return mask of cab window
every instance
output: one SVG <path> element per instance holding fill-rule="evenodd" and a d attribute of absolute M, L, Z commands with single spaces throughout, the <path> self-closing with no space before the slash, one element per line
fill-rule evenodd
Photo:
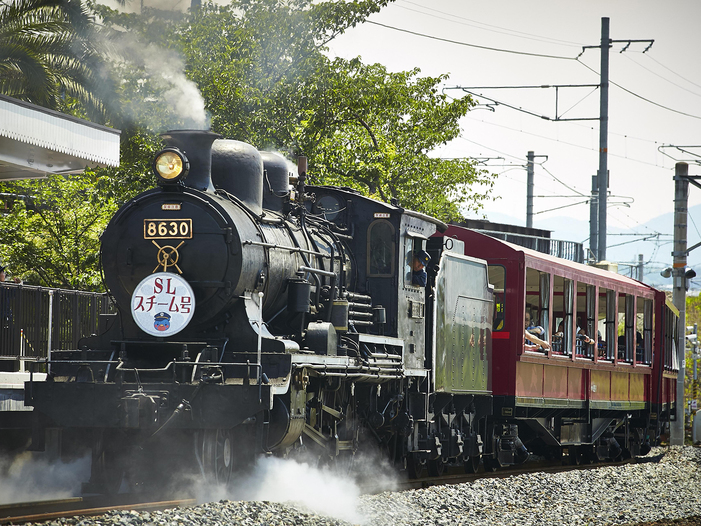
<path fill-rule="evenodd" d="M 395 271 L 395 230 L 392 224 L 388 220 L 381 219 L 372 222 L 368 228 L 367 243 L 367 266 L 368 264 L 367 272 L 368 276 L 376 277 L 389 276 L 393 275 Z"/>
<path fill-rule="evenodd" d="M 405 238 L 404 251 L 404 264 L 405 284 L 411 286 L 420 287 L 417 285 L 413 284 L 413 272 L 412 265 L 413 267 L 414 254 L 422 250 L 425 250 L 424 241 L 425 238 L 417 238 L 408 236 Z"/>
<path fill-rule="evenodd" d="M 505 267 L 498 265 L 488 265 L 489 283 L 493 285 L 494 289 L 494 302 L 493 331 L 497 332 L 505 329 L 505 276 L 506 272 Z"/>

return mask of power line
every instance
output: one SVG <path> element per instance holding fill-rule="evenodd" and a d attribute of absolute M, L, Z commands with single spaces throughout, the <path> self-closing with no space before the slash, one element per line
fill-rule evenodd
<path fill-rule="evenodd" d="M 623 55 L 629 60 L 641 68 L 669 83 L 689 93 L 698 97 L 701 97 L 701 94 L 687 88 L 677 83 L 672 81 L 667 77 L 656 72 L 651 69 L 644 66 L 635 60 L 627 54 Z"/>
<path fill-rule="evenodd" d="M 465 141 L 487 149 L 515 159 L 522 160 L 522 158 L 493 148 L 487 146 L 476 142 L 466 138 L 462 136 L 457 137 Z"/>
<path fill-rule="evenodd" d="M 546 37 L 493 25 L 488 24 L 436 9 L 427 7 L 417 3 L 406 0 L 401 1 L 431 11 L 452 17 L 453 19 L 464 20 L 471 23 L 458 22 L 457 20 L 451 20 L 456 23 L 467 26 L 494 32 L 500 34 L 504 34 L 526 39 L 543 42 L 552 43 L 559 45 L 565 45 L 579 48 L 583 44 L 574 42 Z M 450 20 L 423 12 L 404 7 L 398 4 L 393 4 L 398 7 L 423 14 L 427 14 L 443 20 Z"/>
<path fill-rule="evenodd" d="M 701 88 L 701 85 L 698 84 L 688 79 L 677 73 L 662 63 L 658 61 L 648 53 L 645 54 L 648 58 L 667 70 L 683 80 L 684 80 L 697 87 Z"/>
<path fill-rule="evenodd" d="M 463 46 L 492 51 L 519 55 L 543 58 L 566 60 L 576 60 L 576 57 L 570 57 L 533 53 L 484 46 L 463 42 L 438 37 L 417 32 L 391 26 L 377 22 L 366 20 L 365 23 L 371 24 L 401 32 L 430 39 Z"/>
<path fill-rule="evenodd" d="M 628 89 L 613 81 L 609 80 L 610 83 L 616 86 L 626 92 L 640 99 L 653 105 L 669 111 L 696 119 L 701 120 L 701 116 L 694 115 L 662 105 L 638 94 Z M 576 60 L 585 67 L 591 71 L 598 75 L 598 72 L 577 58 Z"/>
<path fill-rule="evenodd" d="M 574 147 L 591 151 L 598 151 L 598 149 L 557 139 L 511 127 L 486 121 L 482 119 L 473 118 L 468 116 L 466 118 L 486 124 L 498 127 L 544 139 Z M 657 164 L 644 161 L 630 157 L 620 155 L 609 152 L 609 156 L 625 159 L 635 162 L 659 168 L 665 168 Z"/>
<path fill-rule="evenodd" d="M 589 196 L 571 187 L 559 179 L 541 164 L 539 166 L 556 181 L 558 182 L 569 190 L 579 195 L 577 196 L 585 197 L 589 198 Z"/>

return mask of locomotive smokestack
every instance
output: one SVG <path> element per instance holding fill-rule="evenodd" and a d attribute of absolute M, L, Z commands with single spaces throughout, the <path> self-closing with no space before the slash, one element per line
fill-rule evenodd
<path fill-rule="evenodd" d="M 190 164 L 190 169 L 188 174 L 184 181 L 184 185 L 193 188 L 204 191 L 214 191 L 211 176 L 211 151 L 212 143 L 221 136 L 212 132 L 201 130 L 173 130 L 161 134 L 167 145 L 175 147 L 182 151 L 188 159 Z"/>

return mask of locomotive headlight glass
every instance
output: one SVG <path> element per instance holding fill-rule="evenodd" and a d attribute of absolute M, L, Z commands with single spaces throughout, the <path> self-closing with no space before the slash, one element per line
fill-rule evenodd
<path fill-rule="evenodd" d="M 160 184 L 176 183 L 183 179 L 189 170 L 189 163 L 184 154 L 175 148 L 168 148 L 158 153 L 153 164 L 154 171 L 158 178 Z"/>

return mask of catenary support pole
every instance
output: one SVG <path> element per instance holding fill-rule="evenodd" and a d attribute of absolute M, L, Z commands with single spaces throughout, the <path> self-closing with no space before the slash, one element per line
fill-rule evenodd
<path fill-rule="evenodd" d="M 639 254 L 638 256 L 637 275 L 637 279 L 638 281 L 643 282 L 644 272 L 644 267 L 643 254 Z"/>
<path fill-rule="evenodd" d="M 533 228 L 533 205 L 534 183 L 534 158 L 535 156 L 533 151 L 527 151 L 527 200 L 526 223 L 527 228 Z"/>
<path fill-rule="evenodd" d="M 592 184 L 590 204 L 590 250 L 591 256 L 596 263 L 599 260 L 598 255 L 598 178 L 595 174 L 592 178 Z"/>
<path fill-rule="evenodd" d="M 600 109 L 600 142 L 598 180 L 598 232 L 598 261 L 606 260 L 607 201 L 608 183 L 607 149 L 608 143 L 608 109 L 609 87 L 609 50 L 610 46 L 609 17 L 602 17 L 601 34 Z"/>
<path fill-rule="evenodd" d="M 685 272 L 687 261 L 687 225 L 689 188 L 687 163 L 676 163 L 675 168 L 674 233 L 673 269 L 672 273 L 673 281 L 673 302 L 679 311 L 677 352 L 678 356 L 678 373 L 676 395 L 676 420 L 670 424 L 670 445 L 684 445 L 684 423 L 685 413 L 684 390 L 685 366 L 685 344 L 686 322 L 685 318 L 686 284 Z"/>

